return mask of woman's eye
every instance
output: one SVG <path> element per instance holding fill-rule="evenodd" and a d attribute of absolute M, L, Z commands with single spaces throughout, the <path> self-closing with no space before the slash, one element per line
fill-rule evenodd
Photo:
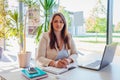
<path fill-rule="evenodd" d="M 63 23 L 63 21 L 60 21 L 60 23 Z"/>
<path fill-rule="evenodd" d="M 58 23 L 58 21 L 54 21 L 54 23 Z"/>

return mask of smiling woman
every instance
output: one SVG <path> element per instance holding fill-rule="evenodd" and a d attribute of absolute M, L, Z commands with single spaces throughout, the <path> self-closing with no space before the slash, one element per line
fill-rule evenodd
<path fill-rule="evenodd" d="M 76 61 L 77 53 L 77 51 L 73 40 L 70 34 L 71 33 L 68 33 L 66 22 L 64 15 L 61 13 L 55 13 L 52 18 L 50 25 L 50 29 L 49 31 L 42 34 L 41 38 L 39 43 L 38 50 L 36 57 L 36 60 L 38 65 L 47 66 L 51 66 L 60 68 L 64 68 L 71 63 L 74 63 L 72 62 Z"/>

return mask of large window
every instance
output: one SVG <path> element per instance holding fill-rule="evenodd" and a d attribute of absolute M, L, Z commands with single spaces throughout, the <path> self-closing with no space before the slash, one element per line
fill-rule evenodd
<path fill-rule="evenodd" d="M 102 53 L 104 49 L 106 42 L 106 37 L 107 21 L 107 0 L 82 0 L 84 1 L 78 0 L 60 0 L 60 4 L 59 11 L 63 12 L 66 17 L 68 24 L 69 31 L 74 37 L 75 42 L 78 50 L 84 53 L 88 53 L 86 52 L 93 53 Z"/>
<path fill-rule="evenodd" d="M 120 15 L 119 5 L 120 1 L 118 0 L 114 0 L 113 4 L 114 2 L 113 7 L 113 31 L 112 36 L 113 40 L 111 41 L 119 43 L 118 44 L 117 51 L 117 55 L 120 55 L 120 53 L 118 52 L 120 49 L 120 17 L 119 13 Z"/>

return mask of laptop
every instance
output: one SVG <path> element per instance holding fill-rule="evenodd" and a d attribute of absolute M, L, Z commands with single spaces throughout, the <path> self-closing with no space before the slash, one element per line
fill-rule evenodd
<path fill-rule="evenodd" d="M 108 65 L 112 62 L 116 49 L 117 45 L 117 43 L 113 43 L 115 44 L 110 44 L 105 46 L 103 56 L 102 54 L 101 60 L 97 60 L 91 61 L 93 62 L 87 61 L 90 63 L 86 63 L 86 61 L 84 65 L 84 63 L 79 65 L 78 63 L 79 68 L 80 67 L 94 70 L 100 70 Z M 98 56 L 98 55 L 97 54 L 97 56 Z M 94 55 L 94 57 L 95 57 L 95 56 Z M 85 57 L 84 56 L 84 58 L 85 58 Z"/>

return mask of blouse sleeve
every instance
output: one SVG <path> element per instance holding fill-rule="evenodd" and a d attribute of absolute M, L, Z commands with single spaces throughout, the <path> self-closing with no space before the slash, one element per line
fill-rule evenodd
<path fill-rule="evenodd" d="M 48 66 L 50 62 L 51 61 L 53 60 L 46 58 L 46 54 L 47 50 L 46 52 L 47 48 L 47 38 L 46 40 L 45 35 L 44 33 L 41 37 L 38 47 L 37 53 L 36 56 L 36 62 L 38 66 Z"/>

